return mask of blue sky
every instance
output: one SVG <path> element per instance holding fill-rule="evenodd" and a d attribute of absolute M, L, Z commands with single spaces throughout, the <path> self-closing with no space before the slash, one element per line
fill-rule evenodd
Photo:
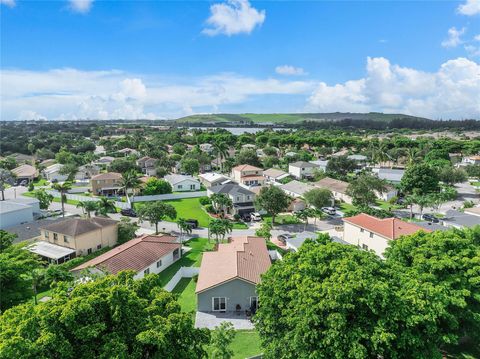
<path fill-rule="evenodd" d="M 167 118 L 202 112 L 247 112 L 368 111 L 403 112 L 436 118 L 478 117 L 480 113 L 480 4 L 478 0 L 455 1 L 378 1 L 374 2 L 322 1 L 288 1 L 250 2 L 246 0 L 212 1 L 49 1 L 1 0 L 1 23 L 2 119 L 45 118 Z"/>

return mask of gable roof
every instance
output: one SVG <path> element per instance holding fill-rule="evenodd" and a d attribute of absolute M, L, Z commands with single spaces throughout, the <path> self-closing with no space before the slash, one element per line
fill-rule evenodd
<path fill-rule="evenodd" d="M 377 174 L 377 175 L 380 179 L 384 179 L 388 181 L 396 182 L 400 182 L 405 172 L 405 170 L 401 169 L 379 168 L 373 168 L 372 171 Z"/>
<path fill-rule="evenodd" d="M 177 237 L 165 235 L 145 235 L 131 240 L 99 256 L 72 269 L 72 271 L 77 271 L 85 269 L 89 267 L 95 267 L 113 274 L 126 270 L 133 270 L 137 272 L 148 267 L 152 264 L 156 262 L 167 254 L 172 252 L 176 249 L 180 250 L 181 244 L 176 242 Z"/>
<path fill-rule="evenodd" d="M 204 179 L 204 180 L 209 182 L 212 183 L 220 181 L 222 182 L 228 180 L 229 180 L 229 178 L 221 174 L 213 172 L 206 172 L 208 173 L 199 174 L 198 177 Z"/>
<path fill-rule="evenodd" d="M 123 176 L 119 173 L 113 172 L 108 172 L 106 173 L 101 173 L 91 177 L 91 180 L 106 180 L 117 179 L 121 179 L 122 177 Z"/>
<path fill-rule="evenodd" d="M 88 219 L 74 218 L 66 219 L 63 221 L 51 224 L 40 228 L 45 230 L 62 234 L 70 236 L 76 236 L 110 226 L 117 224 L 117 221 L 109 218 L 99 217 L 95 217 Z"/>
<path fill-rule="evenodd" d="M 210 189 L 210 190 L 215 193 L 223 193 L 228 194 L 234 196 L 239 193 L 241 194 L 248 195 L 254 195 L 255 193 L 235 183 L 227 183 Z"/>
<path fill-rule="evenodd" d="M 398 239 L 400 236 L 413 234 L 421 230 L 428 232 L 432 231 L 415 224 L 406 222 L 396 218 L 388 218 L 382 219 L 363 213 L 362 213 L 352 217 L 344 218 L 343 221 L 375 233 L 390 240 Z"/>
<path fill-rule="evenodd" d="M 258 167 L 246 164 L 242 165 L 239 165 L 235 167 L 232 168 L 232 171 L 262 171 L 262 169 Z"/>
<path fill-rule="evenodd" d="M 178 174 L 172 174 L 164 176 L 164 179 L 169 182 L 169 183 L 174 185 L 181 182 L 188 180 L 189 181 L 193 181 L 197 183 L 198 183 L 198 180 L 191 176 L 182 175 Z"/>
<path fill-rule="evenodd" d="M 291 166 L 301 168 L 315 168 L 319 166 L 315 164 L 310 162 L 302 161 L 295 161 L 297 162 L 290 163 L 289 166 Z"/>
<path fill-rule="evenodd" d="M 280 186 L 282 190 L 298 194 L 300 196 L 301 196 L 306 192 L 314 188 L 314 187 L 307 183 L 302 182 L 295 180 L 294 180 Z"/>
<path fill-rule="evenodd" d="M 268 177 L 277 178 L 281 176 L 288 175 L 288 173 L 282 170 L 274 168 L 272 168 L 265 170 L 263 173 L 264 176 Z"/>
<path fill-rule="evenodd" d="M 14 170 L 10 171 L 18 177 L 29 177 L 36 176 L 39 174 L 38 173 L 37 169 L 33 166 L 26 164 L 25 164 L 12 169 Z"/>
<path fill-rule="evenodd" d="M 225 244 L 220 244 L 217 251 L 204 253 L 202 259 L 199 275 L 196 288 L 196 293 L 199 293 L 230 280 L 238 278 L 257 285 L 261 279 L 261 275 L 267 271 L 271 265 L 270 259 L 264 238 L 260 237 L 245 236 L 233 238 L 231 243 Z"/>
<path fill-rule="evenodd" d="M 345 194 L 347 190 L 349 184 L 346 182 L 334 179 L 329 177 L 326 177 L 312 184 L 316 187 L 329 189 L 339 193 Z"/>

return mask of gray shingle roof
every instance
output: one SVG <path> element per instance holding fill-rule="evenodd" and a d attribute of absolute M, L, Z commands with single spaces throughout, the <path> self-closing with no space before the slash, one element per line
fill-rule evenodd
<path fill-rule="evenodd" d="M 255 193 L 237 184 L 233 183 L 228 183 L 221 186 L 218 186 L 211 189 L 212 192 L 216 193 L 220 193 L 229 194 L 233 196 L 234 196 L 238 193 L 246 195 L 255 195 Z"/>
<path fill-rule="evenodd" d="M 319 167 L 316 164 L 304 161 L 298 161 L 288 164 L 291 166 L 302 168 L 312 168 Z"/>
<path fill-rule="evenodd" d="M 64 234 L 70 236 L 76 236 L 106 227 L 114 225 L 118 222 L 109 218 L 99 217 L 93 217 L 95 218 L 87 219 L 73 218 L 62 221 L 57 223 L 51 224 L 40 228 L 49 231 Z"/>

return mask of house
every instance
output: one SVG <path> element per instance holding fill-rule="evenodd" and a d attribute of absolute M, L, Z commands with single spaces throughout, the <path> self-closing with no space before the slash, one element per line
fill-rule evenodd
<path fill-rule="evenodd" d="M 206 172 L 208 173 L 199 174 L 198 176 L 200 181 L 206 188 L 210 188 L 222 185 L 231 181 L 229 178 L 221 174 L 213 172 Z"/>
<path fill-rule="evenodd" d="M 265 177 L 267 183 L 273 184 L 274 183 L 279 183 L 279 181 L 290 176 L 290 174 L 282 170 L 274 168 L 269 168 L 271 169 L 268 169 L 263 172 L 263 176 Z"/>
<path fill-rule="evenodd" d="M 17 235 L 13 242 L 14 243 L 18 243 L 26 241 L 31 242 L 41 239 L 41 233 L 40 228 L 53 223 L 59 222 L 65 219 L 61 217 L 49 217 L 44 219 L 34 220 L 34 221 L 16 225 L 7 229 L 8 232 Z"/>
<path fill-rule="evenodd" d="M 90 179 L 94 176 L 100 173 L 100 169 L 97 165 L 91 164 L 87 164 L 79 167 L 75 176 L 75 179 L 79 181 L 85 181 Z"/>
<path fill-rule="evenodd" d="M 195 178 L 191 176 L 182 175 L 176 174 L 170 174 L 172 175 L 167 175 L 163 178 L 172 186 L 173 191 L 179 192 L 190 191 L 199 191 L 201 186 L 199 181 Z"/>
<path fill-rule="evenodd" d="M 327 170 L 328 160 L 314 160 L 309 162 L 317 166 L 318 170 L 321 171 L 326 172 Z"/>
<path fill-rule="evenodd" d="M 36 198 L 31 198 L 23 200 L 23 198 L 17 198 L 19 199 L 0 201 L 0 229 L 4 229 L 25 223 L 32 222 L 34 218 L 34 213 L 39 212 L 39 202 Z"/>
<path fill-rule="evenodd" d="M 338 180 L 328 177 L 326 177 L 312 184 L 318 188 L 324 188 L 329 189 L 332 193 L 335 200 L 343 202 L 350 204 L 352 203 L 352 199 L 347 193 L 348 183 L 343 181 Z"/>
<path fill-rule="evenodd" d="M 64 166 L 63 164 L 57 164 L 59 163 L 48 166 L 42 172 L 43 177 L 49 181 L 52 182 L 63 182 L 67 180 L 68 178 L 68 174 L 61 174 L 61 171 Z"/>
<path fill-rule="evenodd" d="M 105 146 L 100 145 L 96 145 L 94 152 L 95 155 L 102 155 L 106 153 L 106 151 L 104 147 Z"/>
<path fill-rule="evenodd" d="M 294 177 L 298 179 L 309 178 L 313 178 L 315 172 L 318 168 L 318 166 L 310 162 L 302 161 L 297 161 L 289 164 L 288 172 Z"/>
<path fill-rule="evenodd" d="M 139 166 L 142 171 L 142 173 L 146 174 L 148 176 L 155 176 L 156 174 L 156 170 L 155 166 L 158 160 L 157 159 L 146 156 L 144 156 L 136 161 L 137 166 Z"/>
<path fill-rule="evenodd" d="M 252 144 L 245 144 L 241 146 L 241 149 L 249 149 L 254 150 L 256 149 L 256 145 Z"/>
<path fill-rule="evenodd" d="M 401 169 L 379 168 L 373 168 L 372 171 L 374 173 L 381 179 L 383 179 L 393 184 L 399 184 L 404 174 L 405 170 Z"/>
<path fill-rule="evenodd" d="M 93 162 L 93 164 L 98 165 L 108 166 L 109 165 L 115 160 L 115 157 L 108 156 L 104 156 L 102 157 L 101 157 L 97 160 Z"/>
<path fill-rule="evenodd" d="M 421 230 L 428 232 L 432 231 L 412 223 L 405 222 L 397 218 L 390 218 L 380 219 L 370 215 L 363 213 L 352 217 L 343 218 L 344 225 L 343 240 L 348 243 L 359 247 L 366 250 L 374 250 L 376 254 L 382 257 L 391 240 L 395 240 L 403 236 L 413 234 Z"/>
<path fill-rule="evenodd" d="M 129 148 L 124 148 L 122 149 L 117 151 L 117 153 L 119 153 L 125 156 L 131 156 L 129 155 L 138 156 L 140 154 L 137 150 Z"/>
<path fill-rule="evenodd" d="M 462 164 L 465 165 L 480 165 L 480 155 L 475 155 L 473 156 L 467 156 L 462 158 Z"/>
<path fill-rule="evenodd" d="M 358 154 L 353 154 L 355 155 L 351 155 L 347 156 L 347 158 L 354 161 L 358 163 L 365 163 L 367 160 L 368 159 L 367 156 L 362 155 Z"/>
<path fill-rule="evenodd" d="M 235 183 L 229 183 L 214 187 L 207 190 L 207 194 L 209 197 L 214 193 L 222 194 L 226 194 L 231 200 L 233 204 L 232 208 L 228 209 L 228 213 L 232 215 L 236 214 L 241 215 L 247 214 L 255 211 L 254 203 L 255 197 L 255 193 Z"/>
<path fill-rule="evenodd" d="M 66 260 L 71 259 L 77 256 L 87 255 L 106 247 L 112 247 L 117 243 L 118 233 L 118 222 L 109 218 L 98 217 L 88 219 L 78 218 L 71 218 L 45 226 L 40 228 L 41 235 L 40 236 L 41 240 L 30 246 L 29 250 L 38 254 L 38 248 L 42 248 L 43 252 L 42 257 L 51 263 L 61 263 Z M 60 257 L 56 254 L 57 252 L 64 253 L 65 248 L 69 250 L 68 257 L 64 256 Z"/>
<path fill-rule="evenodd" d="M 136 273 L 133 279 L 139 279 L 150 273 L 158 274 L 167 268 L 176 261 L 181 258 L 181 244 L 177 242 L 177 237 L 166 235 L 144 235 L 133 239 L 103 254 L 72 269 L 71 272 L 78 273 L 86 269 L 93 273 L 102 274 L 116 274 L 122 271 L 132 270 Z"/>
<path fill-rule="evenodd" d="M 29 183 L 33 181 L 37 178 L 39 174 L 37 169 L 33 166 L 25 164 L 24 164 L 15 168 L 11 171 L 15 176 L 17 181 L 21 181 L 25 180 Z"/>
<path fill-rule="evenodd" d="M 110 196 L 116 196 L 123 192 L 123 189 L 121 183 L 122 179 L 122 175 L 120 173 L 112 172 L 103 173 L 93 176 L 90 181 L 92 189 L 92 193 L 95 195 Z"/>
<path fill-rule="evenodd" d="M 56 163 L 56 160 L 54 159 L 46 159 L 40 162 L 40 166 L 43 168 L 45 168 L 52 165 Z"/>
<path fill-rule="evenodd" d="M 466 228 L 470 228 L 475 226 L 480 225 L 480 216 L 471 213 L 467 211 L 461 212 L 454 210 L 449 210 L 445 213 L 445 217 L 441 219 L 443 225 L 449 227 L 460 228 L 458 229 Z"/>
<path fill-rule="evenodd" d="M 294 213 L 299 212 L 306 209 L 307 206 L 305 201 L 303 199 L 299 198 L 293 198 L 290 203 L 287 209 L 287 212 L 292 212 Z"/>
<path fill-rule="evenodd" d="M 307 239 L 315 239 L 320 235 L 317 233 L 306 231 L 298 233 L 295 236 L 287 238 L 286 241 L 285 245 L 288 249 L 296 252 L 303 244 Z M 333 242 L 335 242 L 343 244 L 350 244 L 346 242 L 339 238 L 330 236 Z"/>
<path fill-rule="evenodd" d="M 254 314 L 257 309 L 259 302 L 256 286 L 261 280 L 261 276 L 272 266 L 264 238 L 247 236 L 245 237 L 234 237 L 229 244 L 219 244 L 217 251 L 204 252 L 201 264 L 196 288 L 197 302 L 197 310 L 201 312 L 238 312 L 247 310 Z"/>
<path fill-rule="evenodd" d="M 377 198 L 386 202 L 390 201 L 390 200 L 398 195 L 398 191 L 395 187 L 391 185 L 387 185 L 386 187 L 386 191 L 381 193 L 377 191 L 374 191 Z"/>
<path fill-rule="evenodd" d="M 204 143 L 199 145 L 200 150 L 202 150 L 204 152 L 209 153 L 209 154 L 213 152 L 214 148 L 214 146 L 212 144 L 208 143 Z"/>
<path fill-rule="evenodd" d="M 296 180 L 293 180 L 289 182 L 280 186 L 279 187 L 288 195 L 294 198 L 296 198 L 303 197 L 304 193 L 314 188 L 311 184 L 301 182 Z"/>
<path fill-rule="evenodd" d="M 265 184 L 265 179 L 263 176 L 263 169 L 250 165 L 247 164 L 243 165 L 239 165 L 233 168 L 232 169 L 232 173 L 231 177 L 238 183 L 247 186 L 261 186 Z"/>

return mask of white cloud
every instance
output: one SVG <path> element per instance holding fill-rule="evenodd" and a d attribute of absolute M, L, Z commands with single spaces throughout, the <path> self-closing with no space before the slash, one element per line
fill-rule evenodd
<path fill-rule="evenodd" d="M 278 74 L 283 75 L 305 75 L 306 73 L 303 68 L 299 67 L 295 67 L 290 65 L 281 65 L 283 66 L 278 66 L 275 68 L 275 72 Z"/>
<path fill-rule="evenodd" d="M 475 42 L 476 41 L 480 41 L 480 34 L 479 34 L 475 36 L 474 37 Z"/>
<path fill-rule="evenodd" d="M 469 57 L 472 58 L 479 57 L 480 55 L 480 46 L 477 46 L 469 44 L 467 45 L 464 46 L 464 47 Z"/>
<path fill-rule="evenodd" d="M 440 44 L 444 47 L 455 47 L 459 45 L 463 42 L 461 38 L 461 37 L 465 32 L 465 28 L 460 29 L 456 29 L 456 27 L 451 27 L 448 31 L 448 37 Z"/>
<path fill-rule="evenodd" d="M 8 7 L 15 7 L 16 3 L 16 1 L 14 0 L 0 0 L 0 4 L 2 5 L 6 5 Z"/>
<path fill-rule="evenodd" d="M 457 9 L 458 13 L 469 16 L 475 15 L 480 13 L 480 0 L 465 0 L 467 1 L 463 4 L 459 5 Z"/>
<path fill-rule="evenodd" d="M 94 0 L 69 0 L 71 10 L 75 12 L 76 12 L 84 14 L 89 12 L 92 6 Z"/>
<path fill-rule="evenodd" d="M 480 65 L 465 58 L 459 58 L 448 61 L 441 65 L 437 72 L 429 73 L 391 64 L 386 58 L 367 58 L 366 74 L 364 78 L 330 86 L 322 81 L 307 101 L 306 111 L 352 111 L 379 111 L 393 113 L 403 113 L 434 118 L 480 118 Z"/>
<path fill-rule="evenodd" d="M 248 0 L 228 0 L 224 3 L 215 4 L 210 7 L 211 16 L 206 21 L 209 27 L 205 28 L 202 32 L 207 35 L 212 36 L 224 34 L 229 36 L 242 33 L 251 33 L 255 27 L 261 25 L 265 19 L 265 10 L 260 11 L 252 7 Z"/>

